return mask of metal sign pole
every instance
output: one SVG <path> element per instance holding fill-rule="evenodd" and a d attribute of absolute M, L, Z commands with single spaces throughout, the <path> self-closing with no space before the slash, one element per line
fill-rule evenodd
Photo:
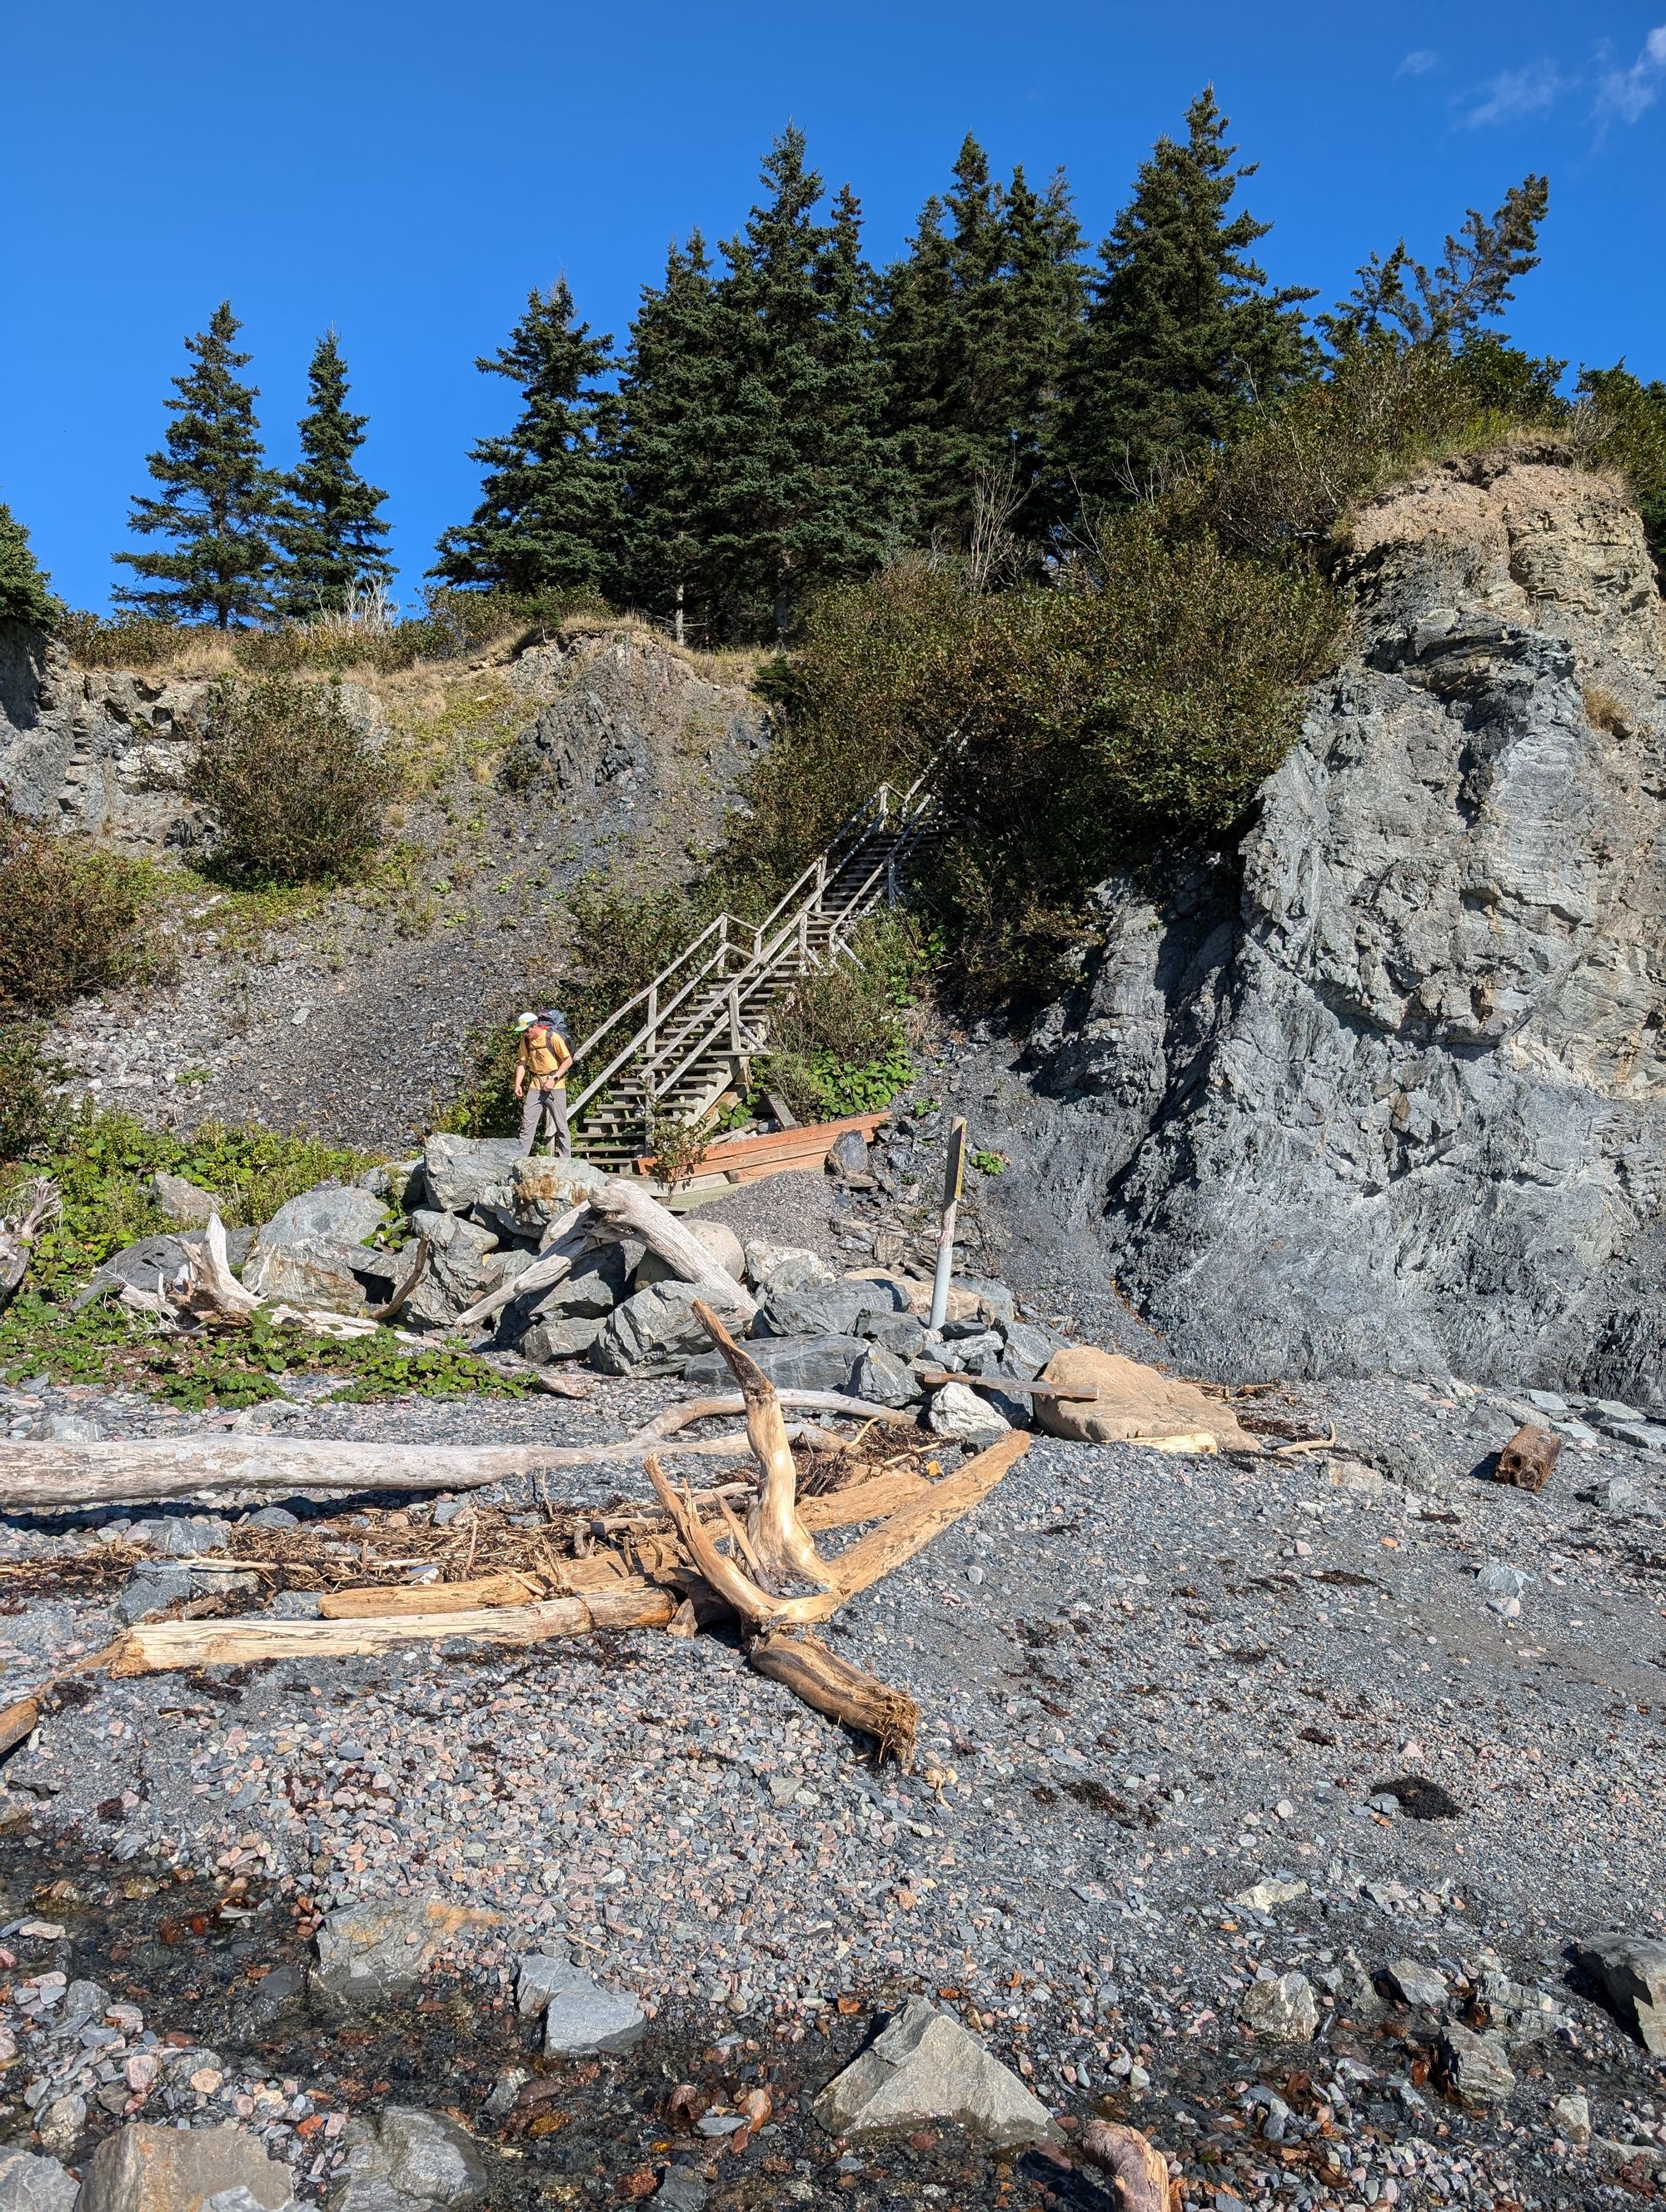
<path fill-rule="evenodd" d="M 945 1322 L 952 1269 L 958 1206 L 963 1191 L 967 1140 L 967 1123 L 964 1117 L 957 1117 L 952 1123 L 945 1176 L 943 1209 L 929 1321 L 932 1331 L 940 1330 Z"/>

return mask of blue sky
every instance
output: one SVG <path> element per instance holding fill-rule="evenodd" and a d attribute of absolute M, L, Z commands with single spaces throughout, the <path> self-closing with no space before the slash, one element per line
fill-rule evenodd
<path fill-rule="evenodd" d="M 185 335 L 228 295 L 244 323 L 271 456 L 289 460 L 313 342 L 334 323 L 372 427 L 364 465 L 387 489 L 404 596 L 415 595 L 437 532 L 470 510 L 477 481 L 465 449 L 512 412 L 514 392 L 471 365 L 501 342 L 529 289 L 565 270 L 586 318 L 620 334 L 674 232 L 731 233 L 754 197 L 758 154 L 789 117 L 806 130 L 816 165 L 862 198 L 871 254 L 889 258 L 971 128 L 1001 168 L 1067 169 L 1085 228 L 1102 236 L 1148 145 L 1212 79 L 1246 158 L 1260 161 L 1247 204 L 1276 226 L 1262 252 L 1274 276 L 1340 293 L 1361 258 L 1402 234 L 1428 260 L 1470 204 L 1489 210 L 1529 168 L 1552 179 L 1544 266 L 1525 284 L 1511 327 L 1530 349 L 1666 377 L 1666 0 L 1375 8 L 1195 0 L 1188 7 L 846 0 L 838 9 L 617 0 L 609 7 L 422 0 L 64 0 L 0 13 L 8 143 L 0 190 L 10 271 L 0 313 L 0 485 L 67 598 L 101 607 Z"/>

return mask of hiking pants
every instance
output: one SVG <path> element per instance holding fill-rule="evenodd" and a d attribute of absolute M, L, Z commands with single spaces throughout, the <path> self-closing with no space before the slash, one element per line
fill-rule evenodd
<path fill-rule="evenodd" d="M 520 1137 L 523 1152 L 532 1153 L 540 1133 L 540 1123 L 546 1118 L 554 1135 L 556 1152 L 559 1157 L 571 1157 L 571 1148 L 567 1112 L 567 1095 L 564 1085 L 542 1088 L 535 1083 L 529 1085 L 524 1097 Z"/>

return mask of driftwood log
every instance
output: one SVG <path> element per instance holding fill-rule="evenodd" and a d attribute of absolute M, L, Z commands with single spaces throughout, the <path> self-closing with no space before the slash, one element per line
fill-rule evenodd
<path fill-rule="evenodd" d="M 61 1203 L 57 1186 L 46 1179 L 37 1179 L 25 1185 L 20 1194 L 24 1203 L 21 1212 L 0 1219 L 0 1313 L 11 1303 L 22 1283 L 34 1245 L 44 1231 L 58 1218 Z"/>
<path fill-rule="evenodd" d="M 1141 2131 L 1120 2124 L 1097 2118 L 1087 2120 L 1079 2141 L 1083 2157 L 1109 2176 L 1116 2185 L 1121 2212 L 1170 2212 L 1171 2200 L 1178 2209 L 1179 2185 L 1171 2185 L 1165 2158 Z"/>
<path fill-rule="evenodd" d="M 748 1661 L 761 1675 L 780 1682 L 818 1711 L 878 1739 L 883 1753 L 905 1761 L 911 1759 L 920 1717 L 917 1704 L 909 1696 L 848 1662 L 808 1632 L 780 1631 L 757 1638 L 748 1649 Z"/>
<path fill-rule="evenodd" d="M 610 1177 L 591 1200 L 593 1213 L 614 1229 L 638 1236 L 684 1281 L 706 1287 L 713 1297 L 749 1322 L 757 1311 L 757 1302 L 670 1210 L 635 1183 L 621 1177 Z"/>

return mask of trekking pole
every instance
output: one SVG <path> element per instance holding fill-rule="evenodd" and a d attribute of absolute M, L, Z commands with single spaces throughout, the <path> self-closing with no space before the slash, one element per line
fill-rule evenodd
<path fill-rule="evenodd" d="M 957 1215 L 964 1182 L 968 1124 L 964 1117 L 956 1117 L 952 1123 L 945 1174 L 943 1207 L 929 1322 L 931 1331 L 940 1330 L 945 1320 L 952 1270 Z"/>

